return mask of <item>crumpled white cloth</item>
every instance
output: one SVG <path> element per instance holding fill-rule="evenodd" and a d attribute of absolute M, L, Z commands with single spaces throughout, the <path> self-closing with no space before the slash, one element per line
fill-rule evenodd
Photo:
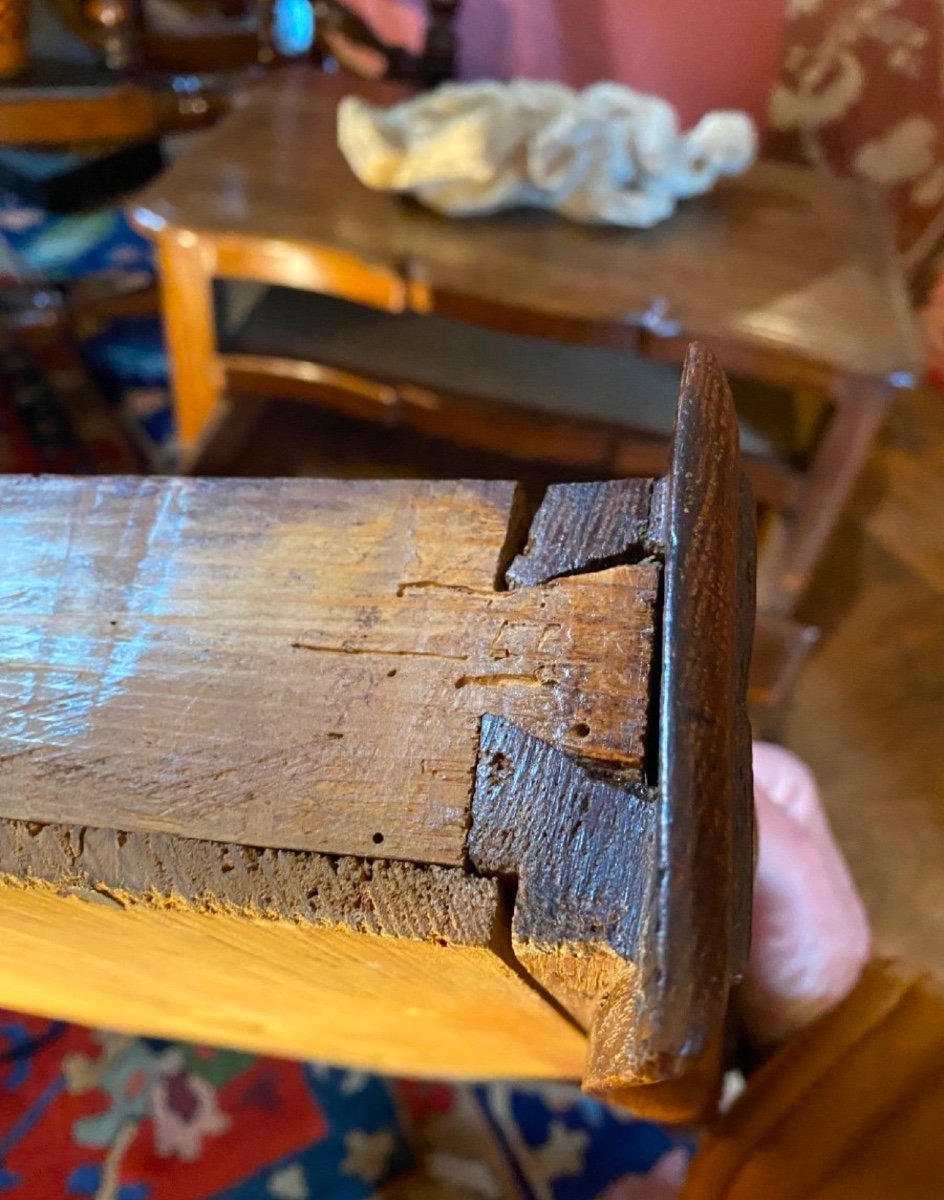
<path fill-rule="evenodd" d="M 681 132 L 676 111 L 667 101 L 612 83 L 598 83 L 581 92 L 553 83 L 518 81 L 507 83 L 448 84 L 389 108 L 377 108 L 352 95 L 341 102 L 338 113 L 338 144 L 356 176 L 369 188 L 410 193 L 432 209 L 458 216 L 484 213 L 518 205 L 552 209 L 580 222 L 647 228 L 672 215 L 678 199 L 707 192 L 719 177 L 740 174 L 755 158 L 758 138 L 751 118 L 743 112 L 719 111 L 706 114 L 690 132 Z"/>

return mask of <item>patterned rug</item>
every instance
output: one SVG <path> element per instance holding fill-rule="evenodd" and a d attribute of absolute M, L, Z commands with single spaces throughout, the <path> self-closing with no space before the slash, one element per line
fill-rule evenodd
<path fill-rule="evenodd" d="M 48 289 L 47 300 L 62 302 L 77 282 L 94 280 L 130 294 L 154 283 L 153 247 L 131 227 L 118 206 L 65 215 L 52 214 L 0 189 L 0 470 L 7 472 L 53 471 L 105 472 L 173 470 L 176 452 L 166 357 L 160 320 L 153 316 L 119 317 L 107 322 L 80 343 L 62 335 L 12 334 L 4 316 L 29 303 L 32 288 Z"/>
<path fill-rule="evenodd" d="M 448 1196 L 532 1200 L 637 1200 L 657 1196 L 658 1177 L 687 1161 L 692 1142 L 589 1100 L 573 1086 L 515 1087 L 505 1084 L 463 1086 L 393 1079 L 205 1047 L 126 1036 L 0 1010 L 0 1197 L 6 1200 L 344 1200 L 372 1197 Z"/>

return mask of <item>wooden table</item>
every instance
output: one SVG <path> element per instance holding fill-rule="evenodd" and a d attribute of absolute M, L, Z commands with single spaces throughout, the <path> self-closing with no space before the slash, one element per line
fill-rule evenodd
<path fill-rule="evenodd" d="M 690 338 L 706 339 L 728 369 L 792 388 L 812 389 L 828 404 L 829 420 L 807 470 L 783 494 L 784 528 L 763 564 L 762 597 L 766 608 L 789 614 L 802 592 L 894 390 L 914 385 L 923 361 L 880 198 L 861 185 L 793 166 L 762 162 L 745 177 L 723 183 L 709 196 L 683 204 L 674 218 L 650 232 L 584 228 L 542 213 L 521 212 L 468 221 L 447 220 L 405 201 L 361 187 L 335 146 L 335 110 L 340 93 L 357 89 L 377 100 L 393 100 L 402 94 L 385 85 L 364 86 L 301 68 L 282 71 L 142 194 L 133 205 L 134 221 L 158 246 L 180 435 L 185 447 L 197 442 L 239 362 L 228 362 L 216 342 L 212 283 L 215 278 L 237 278 L 325 293 L 393 313 L 414 312 L 568 342 L 631 350 L 654 359 L 679 362 Z"/>
<path fill-rule="evenodd" d="M 0 81 L 0 144 L 56 147 L 145 140 L 167 133 L 203 128 L 228 109 L 239 84 L 232 76 L 142 73 L 124 75 L 96 66 L 84 66 L 40 60 L 12 79 Z"/>

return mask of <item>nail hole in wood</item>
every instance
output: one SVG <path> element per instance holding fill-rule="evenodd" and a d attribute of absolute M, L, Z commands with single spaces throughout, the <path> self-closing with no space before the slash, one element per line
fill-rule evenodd
<path fill-rule="evenodd" d="M 381 832 L 377 832 L 373 834 L 372 839 L 373 843 L 378 845 L 384 842 L 384 836 Z"/>
<path fill-rule="evenodd" d="M 576 722 L 571 728 L 571 734 L 577 738 L 585 738 L 589 736 L 590 732 L 590 728 L 588 724 L 584 722 Z"/>

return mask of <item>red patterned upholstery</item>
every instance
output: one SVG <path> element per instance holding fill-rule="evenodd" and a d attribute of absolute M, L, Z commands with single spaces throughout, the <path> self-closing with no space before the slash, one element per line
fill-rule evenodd
<path fill-rule="evenodd" d="M 866 179 L 884 188 L 897 221 L 900 245 L 906 266 L 913 275 L 926 263 L 944 237 L 944 7 L 936 0 L 787 0 L 787 29 L 781 76 L 770 97 L 771 149 Z"/>

